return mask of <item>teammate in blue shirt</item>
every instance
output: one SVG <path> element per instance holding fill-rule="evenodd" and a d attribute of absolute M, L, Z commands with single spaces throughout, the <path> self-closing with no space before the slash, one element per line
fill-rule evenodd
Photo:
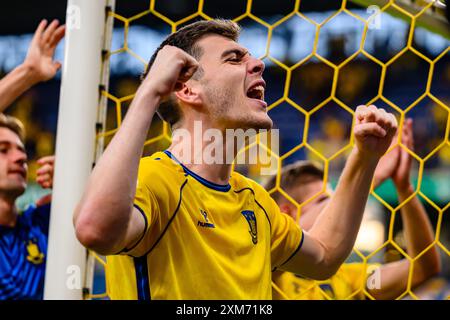
<path fill-rule="evenodd" d="M 25 192 L 27 184 L 27 158 L 23 144 L 23 127 L 18 119 L 0 114 L 0 299 L 42 299 L 43 290 L 49 221 L 50 204 L 47 197 L 28 207 L 24 213 L 19 213 L 15 203 L 18 197 Z M 51 173 L 53 165 L 53 158 L 47 157 L 41 162 L 42 166 L 38 173 L 38 181 L 42 185 L 51 186 Z"/>
<path fill-rule="evenodd" d="M 20 213 L 16 206 L 16 199 L 25 192 L 27 185 L 27 157 L 24 145 L 24 129 L 22 123 L 17 119 L 0 113 L 0 300 L 9 299 L 42 299 L 43 292 L 49 221 L 50 203 L 47 197 L 30 206 L 25 212 Z M 4 111 L 17 97 L 37 83 L 48 80 L 54 77 L 61 64 L 53 60 L 54 53 L 57 45 L 64 35 L 64 26 L 60 26 L 58 21 L 54 21 L 48 25 L 47 21 L 43 20 L 38 27 L 33 38 L 26 58 L 23 63 L 13 70 L 0 81 L 0 112 Z M 37 162 L 42 166 L 37 173 L 37 182 L 46 188 L 51 187 L 54 157 L 46 157 Z"/>

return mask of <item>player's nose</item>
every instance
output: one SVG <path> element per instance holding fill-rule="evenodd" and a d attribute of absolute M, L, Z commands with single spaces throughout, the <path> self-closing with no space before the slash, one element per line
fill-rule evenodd
<path fill-rule="evenodd" d="M 265 68 L 265 63 L 261 60 L 256 58 L 250 57 L 249 68 L 249 72 L 253 74 L 255 73 L 258 74 L 262 75 L 263 72 Z"/>
<path fill-rule="evenodd" d="M 19 149 L 15 149 L 12 155 L 13 161 L 13 162 L 18 164 L 23 165 L 26 163 L 27 159 L 27 154 L 21 150 Z"/>

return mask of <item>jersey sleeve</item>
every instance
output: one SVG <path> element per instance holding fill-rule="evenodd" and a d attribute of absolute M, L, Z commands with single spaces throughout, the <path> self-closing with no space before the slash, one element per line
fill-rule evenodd
<path fill-rule="evenodd" d="M 140 174 L 138 178 L 135 196 L 133 205 L 139 212 L 143 217 L 145 221 L 145 231 L 146 233 L 155 222 L 160 215 L 160 211 L 158 202 L 156 198 L 156 194 L 155 186 L 148 182 L 150 177 L 146 177 L 145 174 Z M 154 183 L 157 184 L 157 182 Z"/>
<path fill-rule="evenodd" d="M 303 233 L 296 221 L 286 214 L 281 212 L 279 207 L 267 191 L 260 185 L 252 180 L 247 179 L 250 185 L 255 192 L 255 196 L 258 202 L 264 209 L 270 224 L 271 240 L 271 256 L 272 272 L 287 262 L 300 250 L 303 242 Z"/>
<path fill-rule="evenodd" d="M 275 201 L 267 194 L 270 199 L 268 201 L 269 203 L 270 213 L 268 212 L 270 223 L 271 221 L 271 251 L 272 269 L 278 268 L 285 263 L 300 250 L 303 242 L 303 233 L 296 221 L 286 214 L 281 212 Z"/>
<path fill-rule="evenodd" d="M 182 176 L 170 167 L 159 158 L 152 157 L 142 158 L 139 167 L 138 176 L 134 201 L 133 205 L 135 209 L 144 218 L 145 227 L 143 232 L 136 242 L 123 250 L 119 253 L 129 255 L 135 257 L 139 257 L 148 253 L 156 242 L 159 236 L 167 224 L 177 205 L 179 194 L 180 184 L 182 184 Z"/>
<path fill-rule="evenodd" d="M 148 240 L 145 241 L 159 217 L 160 213 L 159 205 L 156 196 L 155 184 L 157 184 L 157 179 L 153 178 L 153 183 L 151 183 L 152 179 L 151 169 L 149 170 L 147 161 L 141 160 L 138 173 L 135 196 L 133 204 L 134 208 L 142 217 L 144 221 L 144 230 L 136 242 L 125 248 L 119 253 L 129 255 L 134 257 L 143 255 L 148 249 Z"/>

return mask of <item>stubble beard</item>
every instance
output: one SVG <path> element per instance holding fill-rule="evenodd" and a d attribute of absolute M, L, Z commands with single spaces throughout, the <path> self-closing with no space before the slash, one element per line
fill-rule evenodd
<path fill-rule="evenodd" d="M 259 130 L 264 129 L 268 130 L 272 128 L 272 121 L 267 114 L 262 120 L 260 116 L 256 117 L 248 110 L 249 106 L 244 103 L 247 101 L 240 101 L 232 88 L 217 88 L 210 86 L 206 86 L 206 95 L 208 104 L 213 107 L 211 113 L 212 118 L 225 129 L 241 129 L 246 130 L 250 129 Z M 231 109 L 232 114 L 229 113 Z"/>

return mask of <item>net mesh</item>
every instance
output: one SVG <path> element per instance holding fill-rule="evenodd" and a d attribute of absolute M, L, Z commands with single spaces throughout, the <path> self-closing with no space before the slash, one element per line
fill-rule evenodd
<path fill-rule="evenodd" d="M 449 167 L 450 149 L 449 131 L 450 127 L 449 102 L 435 93 L 433 85 L 440 63 L 449 56 L 449 46 L 432 55 L 421 52 L 415 42 L 415 31 L 423 14 L 432 10 L 433 2 L 427 2 L 418 10 L 412 12 L 405 9 L 395 1 L 386 1 L 377 10 L 380 15 L 389 10 L 405 21 L 404 45 L 388 57 L 382 57 L 366 46 L 366 41 L 375 30 L 370 26 L 376 23 L 376 16 L 363 16 L 346 1 L 342 1 L 337 8 L 321 20 L 302 9 L 304 5 L 299 1 L 281 1 L 288 9 L 282 12 L 273 11 L 278 14 L 268 19 L 258 15 L 258 0 L 232 1 L 237 10 L 243 10 L 238 14 L 230 18 L 244 26 L 244 39 L 246 26 L 260 31 L 260 45 L 257 50 L 267 66 L 266 72 L 270 74 L 266 96 L 269 103 L 269 113 L 280 130 L 282 141 L 288 141 L 287 146 L 283 142 L 279 154 L 268 151 L 278 164 L 278 176 L 276 185 L 270 192 L 279 192 L 297 206 L 300 217 L 302 207 L 325 192 L 325 183 L 323 190 L 300 205 L 284 190 L 280 188 L 280 170 L 283 165 L 299 158 L 310 158 L 322 162 L 325 170 L 324 182 L 333 181 L 333 172 L 338 172 L 353 144 L 351 135 L 352 119 L 356 104 L 376 104 L 395 114 L 399 122 L 400 132 L 397 142 L 390 150 L 397 146 L 406 150 L 414 158 L 416 174 L 414 194 L 401 203 L 384 199 L 390 194 L 371 188 L 371 199 L 384 209 L 387 225 L 387 236 L 377 248 L 369 252 L 355 248 L 352 254 L 355 260 L 367 265 L 381 254 L 384 260 L 404 258 L 411 262 L 407 289 L 396 298 L 420 299 L 411 288 L 414 263 L 433 246 L 437 246 L 442 256 L 449 257 L 450 252 L 441 239 L 443 222 L 446 218 L 450 204 L 447 198 L 443 203 L 426 193 L 430 184 L 423 181 L 428 169 L 427 163 L 435 162 L 437 158 Z M 121 46 L 104 53 L 104 60 L 122 59 L 139 61 L 144 69 L 151 53 L 144 57 L 137 53 L 129 39 L 135 25 L 145 20 L 150 25 L 156 21 L 161 31 L 168 34 L 193 21 L 215 18 L 208 0 L 190 1 L 186 6 L 193 12 L 181 18 L 160 11 L 157 0 L 147 1 L 142 0 L 143 11 L 129 16 L 110 10 L 108 14 L 113 18 L 115 27 L 123 28 L 123 41 Z M 409 256 L 395 231 L 399 223 L 399 213 L 405 203 L 415 196 L 419 197 L 426 205 L 434 223 L 435 240 L 421 253 L 413 258 Z M 102 98 L 107 101 L 106 110 L 107 116 L 102 130 L 96 138 L 106 146 L 120 126 L 138 84 L 135 80 L 124 80 L 119 84 L 101 92 Z M 321 39 L 334 25 L 335 17 L 344 15 L 350 23 L 358 25 L 361 31 L 355 38 L 358 42 L 357 49 L 343 56 L 335 55 L 330 58 L 322 52 L 329 44 L 323 44 Z M 437 119 L 438 135 L 426 148 L 415 151 L 407 149 L 401 140 L 403 122 L 410 114 Z M 310 47 L 310 51 L 297 61 L 277 56 L 275 48 L 278 44 L 272 42 L 274 35 L 284 32 L 285 26 L 294 20 L 301 21 L 305 36 L 301 45 Z M 394 69 L 398 74 L 410 67 L 408 61 L 413 61 L 421 72 L 416 76 L 421 78 L 423 83 L 421 91 L 408 94 L 409 101 L 397 101 L 395 95 L 396 81 L 404 81 L 391 75 Z M 170 144 L 171 134 L 169 126 L 155 117 L 143 151 L 147 154 L 166 148 Z M 260 181 L 259 171 L 261 164 L 256 164 L 242 168 L 235 168 Z M 311 282 L 309 290 L 318 290 L 326 300 L 334 298 L 316 282 Z M 345 297 L 349 299 L 362 294 L 367 298 L 375 299 L 362 287 Z M 359 86 L 365 82 L 364 89 L 371 90 L 370 95 L 358 96 L 353 89 Z M 97 261 L 97 269 L 108 268 L 103 258 L 92 253 Z M 88 298 L 108 298 L 108 287 L 104 293 L 91 294 Z M 302 299 L 302 296 L 286 297 L 275 284 L 273 288 L 286 298 Z M 436 188 L 445 187 L 437 184 Z"/>

